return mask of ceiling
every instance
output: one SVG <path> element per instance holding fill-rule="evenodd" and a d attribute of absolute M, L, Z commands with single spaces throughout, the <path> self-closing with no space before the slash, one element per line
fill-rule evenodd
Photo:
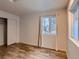
<path fill-rule="evenodd" d="M 68 4 L 68 1 L 70 0 L 16 0 L 15 2 L 11 2 L 8 0 L 0 0 L 0 10 L 6 11 L 17 15 L 22 15 L 35 12 L 42 12 L 49 11 L 57 9 L 66 8 Z"/>

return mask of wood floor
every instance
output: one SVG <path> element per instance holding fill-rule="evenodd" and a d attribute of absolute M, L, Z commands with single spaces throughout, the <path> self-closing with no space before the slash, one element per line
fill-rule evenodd
<path fill-rule="evenodd" d="M 43 48 L 40 48 L 28 45 L 19 43 L 18 44 L 14 44 L 7 47 L 7 48 L 3 46 L 1 47 L 0 48 L 0 59 L 67 59 L 66 54 L 63 52 L 56 52 L 56 51 Z"/>

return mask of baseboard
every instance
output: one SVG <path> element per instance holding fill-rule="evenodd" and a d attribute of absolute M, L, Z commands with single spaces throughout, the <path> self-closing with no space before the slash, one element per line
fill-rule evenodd
<path fill-rule="evenodd" d="M 34 47 L 39 48 L 50 50 L 52 50 L 58 52 L 66 53 L 66 51 L 58 50 L 49 48 L 43 47 L 41 47 L 34 45 L 23 43 L 13 43 L 16 44 L 22 44 Z M 13 45 L 12 43 L 11 45 Z"/>

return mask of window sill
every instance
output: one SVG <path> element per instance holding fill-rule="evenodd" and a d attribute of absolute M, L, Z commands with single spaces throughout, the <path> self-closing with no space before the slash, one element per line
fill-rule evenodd
<path fill-rule="evenodd" d="M 79 41 L 72 39 L 74 38 L 69 37 L 69 38 L 79 49 Z"/>

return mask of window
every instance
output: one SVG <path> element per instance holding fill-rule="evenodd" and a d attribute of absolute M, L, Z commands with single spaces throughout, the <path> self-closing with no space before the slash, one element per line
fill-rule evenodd
<path fill-rule="evenodd" d="M 78 2 L 77 0 L 75 4 L 73 4 L 72 9 L 73 10 L 71 10 L 73 14 L 73 19 L 74 17 L 73 21 L 73 25 L 71 34 L 74 39 L 77 40 L 78 40 L 78 37 L 79 33 L 78 35 L 79 31 L 78 28 L 79 24 L 78 26 L 79 16 L 79 5 L 76 3 Z"/>
<path fill-rule="evenodd" d="M 48 35 L 52 34 L 55 35 L 56 35 L 56 16 L 44 16 L 43 19 L 43 34 Z"/>
<path fill-rule="evenodd" d="M 74 23 L 73 28 L 73 35 L 74 39 L 78 40 L 78 8 L 77 10 L 74 14 L 74 22 L 73 25 Z"/>

